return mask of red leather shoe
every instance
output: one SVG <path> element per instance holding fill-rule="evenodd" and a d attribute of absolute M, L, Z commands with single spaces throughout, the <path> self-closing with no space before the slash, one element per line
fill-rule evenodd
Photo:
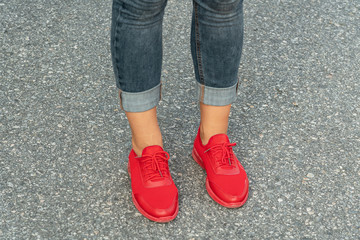
<path fill-rule="evenodd" d="M 199 165 L 206 170 L 207 175 L 206 182 L 206 188 L 209 195 L 218 203 L 229 208 L 234 208 L 242 206 L 246 201 L 248 197 L 248 188 L 249 184 L 246 172 L 233 152 L 232 147 L 236 145 L 236 143 L 230 143 L 227 134 L 219 134 L 212 136 L 207 144 L 203 146 L 200 136 L 200 126 L 197 135 L 195 139 L 192 154 L 192 156 Z"/>
<path fill-rule="evenodd" d="M 143 149 L 142 156 L 137 156 L 133 149 L 131 151 L 129 155 L 128 170 L 131 179 L 132 195 L 132 199 L 134 204 L 139 211 L 141 213 L 150 220 L 158 222 L 168 222 L 174 219 L 178 212 L 178 191 L 171 177 L 168 165 L 169 154 L 163 150 L 162 146 L 155 145 L 149 146 Z"/>

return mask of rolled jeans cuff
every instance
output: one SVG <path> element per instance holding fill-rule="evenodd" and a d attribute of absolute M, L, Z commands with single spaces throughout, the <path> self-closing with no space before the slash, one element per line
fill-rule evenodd
<path fill-rule="evenodd" d="M 157 105 L 161 99 L 161 83 L 158 84 L 158 85 L 148 90 L 140 92 L 128 92 L 122 91 L 121 88 L 119 92 L 120 102 L 120 106 L 122 110 L 129 112 L 143 112 L 151 109 Z"/>
<path fill-rule="evenodd" d="M 223 88 L 218 88 L 206 86 L 196 81 L 197 95 L 197 100 L 198 98 L 201 103 L 208 105 L 217 106 L 225 106 L 231 104 L 236 101 L 237 96 L 238 82 L 234 85 L 229 87 Z"/>

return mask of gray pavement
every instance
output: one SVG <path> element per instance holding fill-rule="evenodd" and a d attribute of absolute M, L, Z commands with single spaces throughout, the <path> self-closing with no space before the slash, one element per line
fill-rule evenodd
<path fill-rule="evenodd" d="M 233 105 L 229 127 L 230 140 L 238 144 L 234 149 L 248 173 L 250 181 L 250 195 L 247 203 L 240 209 L 226 209 L 215 203 L 205 191 L 205 173 L 191 158 L 192 143 L 199 123 L 199 116 L 195 93 L 195 83 L 189 45 L 192 4 L 190 0 L 169 0 L 164 21 L 163 97 L 158 109 L 160 125 L 163 133 L 165 148 L 171 155 L 170 168 L 179 192 L 180 210 L 177 218 L 170 223 L 160 224 L 149 221 L 136 210 L 131 200 L 130 182 L 126 170 L 127 157 L 130 150 L 130 130 L 123 112 L 119 110 L 118 97 L 110 60 L 109 41 L 111 1 L 89 0 L 62 1 L 32 0 L 0 0 L 0 64 L 0 239 L 360 239 L 360 167 L 360 85 L 360 2 L 351 0 L 259 1 L 245 1 L 245 41 L 239 76 L 241 83 L 237 102 Z"/>

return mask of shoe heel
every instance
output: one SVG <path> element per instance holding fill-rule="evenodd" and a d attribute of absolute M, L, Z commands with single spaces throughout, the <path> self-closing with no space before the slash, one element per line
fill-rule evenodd
<path fill-rule="evenodd" d="M 204 167 L 205 169 L 204 164 L 200 157 L 195 149 L 195 146 L 192 151 L 192 156 L 195 161 L 204 169 Z"/>

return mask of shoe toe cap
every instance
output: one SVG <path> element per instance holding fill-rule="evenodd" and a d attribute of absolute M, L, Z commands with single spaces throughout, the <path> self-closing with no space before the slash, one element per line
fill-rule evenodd
<path fill-rule="evenodd" d="M 209 181 L 209 185 L 213 193 L 224 202 L 226 203 L 233 204 L 239 203 L 244 201 L 248 193 L 248 179 L 246 178 L 241 178 L 237 177 L 236 179 L 229 179 L 226 181 Z"/>
<path fill-rule="evenodd" d="M 136 201 L 141 209 L 151 216 L 157 218 L 168 217 L 173 216 L 176 212 L 178 204 L 178 194 L 176 189 L 170 189 L 166 190 L 162 189 L 152 189 L 151 192 L 152 193 L 134 194 Z"/>

